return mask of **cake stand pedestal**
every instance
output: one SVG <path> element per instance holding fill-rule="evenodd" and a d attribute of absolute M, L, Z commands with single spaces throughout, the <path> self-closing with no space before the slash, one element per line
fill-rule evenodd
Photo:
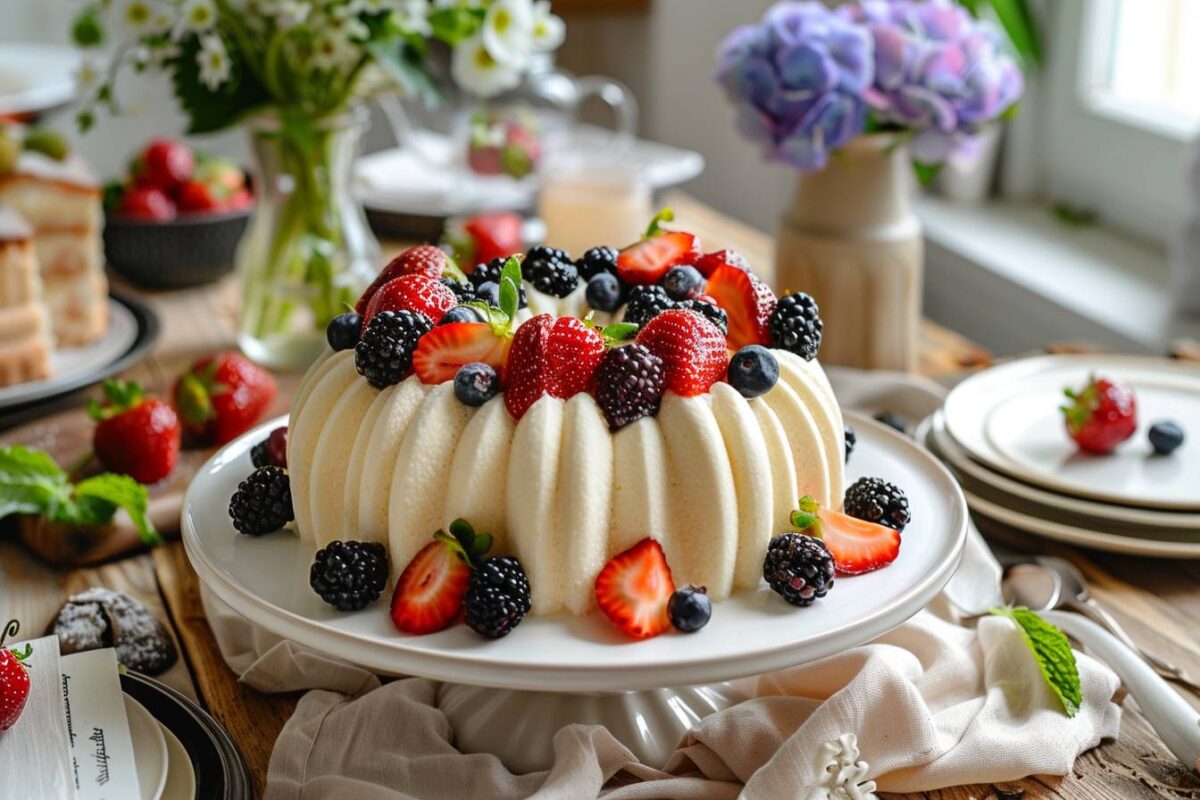
<path fill-rule="evenodd" d="M 198 472 L 185 497 L 181 523 L 184 548 L 205 590 L 251 622 L 278 636 L 384 675 L 415 675 L 445 682 L 437 701 L 456 731 L 456 745 L 465 751 L 493 753 L 517 773 L 543 769 L 553 762 L 553 735 L 567 723 L 601 724 L 646 764 L 661 767 L 684 733 L 703 717 L 745 698 L 731 681 L 816 660 L 871 641 L 915 615 L 941 591 L 961 560 L 967 527 L 967 508 L 957 484 L 935 459 L 911 441 L 866 418 L 849 415 L 859 436 L 850 475 L 882 475 L 904 487 L 915 514 L 899 556 L 886 570 L 839 580 L 830 598 L 802 611 L 787 605 L 764 585 L 715 604 L 712 621 L 697 634 L 667 634 L 645 641 L 631 641 L 599 615 L 528 617 L 509 637 L 486 641 L 462 625 L 425 637 L 400 634 L 392 627 L 385 598 L 356 613 L 341 613 L 322 603 L 308 585 L 308 572 L 316 547 L 285 533 L 259 537 L 241 536 L 233 529 L 225 509 L 239 482 L 251 471 L 249 448 L 286 419 L 272 420 L 222 449 Z"/>

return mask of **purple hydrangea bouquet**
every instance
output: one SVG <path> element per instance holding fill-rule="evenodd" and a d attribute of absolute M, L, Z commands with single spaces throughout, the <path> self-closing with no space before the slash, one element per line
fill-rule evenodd
<path fill-rule="evenodd" d="M 717 80 L 736 107 L 739 130 L 762 146 L 765 157 L 809 173 L 824 168 L 830 156 L 860 134 L 891 132 L 899 143 L 909 143 L 915 164 L 929 168 L 973 153 L 980 127 L 1007 114 L 1023 93 L 1022 73 L 998 29 L 946 0 L 859 0 L 831 10 L 815 0 L 783 0 L 769 9 L 759 24 L 741 26 L 730 33 L 718 48 Z"/>

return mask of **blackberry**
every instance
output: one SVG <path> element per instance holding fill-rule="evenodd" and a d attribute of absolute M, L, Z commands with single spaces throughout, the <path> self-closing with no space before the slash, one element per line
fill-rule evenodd
<path fill-rule="evenodd" d="M 421 337 L 433 329 L 433 325 L 429 318 L 423 314 L 407 310 L 379 312 L 370 322 L 355 348 L 355 362 L 357 370 L 373 386 L 381 389 L 400 382 L 411 370 L 413 354 Z"/>
<path fill-rule="evenodd" d="M 287 428 L 282 426 L 271 431 L 268 437 L 254 445 L 251 450 L 251 462 L 257 468 L 267 466 L 274 466 L 286 468 Z"/>
<path fill-rule="evenodd" d="M 903 491 L 893 484 L 876 477 L 864 477 L 859 479 L 847 489 L 844 500 L 844 512 L 853 517 L 902 531 L 910 521 L 911 517 L 908 500 Z"/>
<path fill-rule="evenodd" d="M 748 345 L 739 349 L 730 360 L 728 367 L 728 380 L 731 386 L 743 396 L 749 398 L 757 397 L 771 390 L 779 380 L 779 366 L 777 360 L 770 350 L 760 345 Z"/>
<path fill-rule="evenodd" d="M 327 340 L 333 351 L 339 351 L 351 349 L 356 345 L 360 337 L 361 327 L 361 318 L 357 313 L 349 312 L 340 315 L 331 320 L 326 329 Z"/>
<path fill-rule="evenodd" d="M 612 349 L 605 354 L 595 376 L 595 400 L 605 415 L 611 430 L 615 431 L 645 416 L 652 416 L 657 413 L 665 385 L 665 372 L 662 360 L 642 344 L 634 343 Z"/>
<path fill-rule="evenodd" d="M 811 361 L 816 357 L 820 347 L 823 327 L 817 303 L 809 294 L 798 292 L 780 298 L 775 309 L 770 318 L 769 327 L 774 346 L 791 352 Z"/>
<path fill-rule="evenodd" d="M 557 260 L 546 259 L 537 261 L 529 267 L 527 271 L 528 279 L 536 290 L 560 298 L 570 295 L 576 288 L 578 284 L 578 272 L 576 266 L 569 260 L 563 261 Z"/>
<path fill-rule="evenodd" d="M 728 335 L 728 316 L 724 309 L 714 303 L 693 299 L 677 304 L 677 307 L 691 310 L 702 315 L 716 326 L 723 335 Z"/>
<path fill-rule="evenodd" d="M 902 416 L 894 412 L 887 410 L 883 410 L 873 415 L 873 419 L 903 434 L 907 434 L 908 426 L 908 421 Z"/>
<path fill-rule="evenodd" d="M 475 289 L 475 285 L 470 282 L 460 282 L 450 278 L 443 277 L 439 281 L 454 293 L 459 304 L 463 304 L 478 299 Z"/>
<path fill-rule="evenodd" d="M 844 423 L 844 430 L 845 450 L 844 459 L 847 464 L 850 457 L 853 452 L 857 442 L 856 432 L 848 423 Z"/>
<path fill-rule="evenodd" d="M 623 321 L 635 324 L 642 327 L 661 312 L 677 307 L 677 304 L 668 297 L 666 292 L 661 286 L 653 285 L 642 285 L 634 287 L 630 290 Z"/>
<path fill-rule="evenodd" d="M 498 284 L 504 266 L 507 261 L 507 257 L 501 257 L 490 260 L 488 263 L 482 263 L 478 264 L 468 277 L 470 281 L 475 287 L 479 287 L 483 283 L 490 281 Z"/>
<path fill-rule="evenodd" d="M 585 293 L 585 298 L 589 307 L 598 311 L 607 312 L 614 312 L 619 308 L 623 300 L 624 288 L 621 282 L 616 276 L 606 272 L 602 272 L 593 277 L 588 281 Z"/>
<path fill-rule="evenodd" d="M 697 587 L 689 585 L 676 590 L 669 599 L 667 608 L 669 618 L 673 626 L 682 632 L 689 633 L 694 632 L 705 626 L 711 618 L 712 606 L 705 587 Z"/>
<path fill-rule="evenodd" d="M 533 247 L 526 251 L 525 256 L 521 263 L 522 278 L 532 282 L 534 270 L 544 263 L 574 263 L 566 251 L 558 248 L 543 245 Z"/>
<path fill-rule="evenodd" d="M 265 466 L 259 468 L 239 484 L 230 501 L 229 512 L 236 530 L 246 535 L 261 535 L 281 529 L 294 518 L 289 478 L 284 470 L 275 466 Z"/>
<path fill-rule="evenodd" d="M 386 549 L 379 542 L 344 541 L 336 540 L 317 552 L 310 570 L 310 586 L 327 603 L 342 611 L 354 611 L 364 608 L 378 598 L 386 586 L 388 575 L 388 563 Z"/>
<path fill-rule="evenodd" d="M 770 542 L 763 568 L 763 575 L 770 587 L 790 604 L 800 607 L 810 606 L 817 599 L 825 596 L 834 584 L 835 570 L 834 560 L 824 542 L 810 535 L 792 532 L 779 535 Z"/>
<path fill-rule="evenodd" d="M 527 578 L 518 560 L 511 557 L 492 556 L 485 559 L 473 570 L 464 600 L 465 621 L 468 626 L 483 636 L 494 639 L 506 636 L 519 624 L 531 606 L 531 589 Z"/>
<path fill-rule="evenodd" d="M 618 251 L 614 248 L 606 246 L 599 246 L 588 249 L 576 263 L 579 273 L 584 280 L 589 280 L 598 274 L 605 272 L 616 275 Z"/>
<path fill-rule="evenodd" d="M 1153 422 L 1148 432 L 1148 438 L 1156 455 L 1168 455 L 1184 443 L 1185 435 L 1182 427 L 1173 421 L 1165 420 Z"/>
<path fill-rule="evenodd" d="M 696 268 L 690 265 L 681 265 L 670 268 L 663 278 L 661 284 L 672 299 L 679 302 L 695 298 L 704 292 L 705 278 Z"/>

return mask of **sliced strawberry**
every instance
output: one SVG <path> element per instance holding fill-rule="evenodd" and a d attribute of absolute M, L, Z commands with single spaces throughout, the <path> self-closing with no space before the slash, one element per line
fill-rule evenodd
<path fill-rule="evenodd" d="M 749 272 L 749 265 L 746 259 L 740 254 L 733 250 L 725 249 L 704 254 L 694 261 L 693 266 L 706 278 L 710 277 L 719 266 L 731 266 Z"/>
<path fill-rule="evenodd" d="M 548 392 L 553 396 L 566 399 L 590 389 L 594 375 L 605 353 L 604 341 L 599 331 L 586 325 L 582 320 L 574 317 L 559 317 L 554 323 L 547 343 L 546 360 L 549 378 Z"/>
<path fill-rule="evenodd" d="M 413 357 L 414 372 L 424 384 L 437 384 L 452 380 L 463 365 L 474 362 L 483 362 L 495 368 L 502 378 L 508 352 L 512 344 L 511 337 L 499 336 L 490 324 L 485 322 L 463 322 L 438 326 L 421 338 Z"/>
<path fill-rule="evenodd" d="M 362 323 L 364 332 L 375 315 L 382 311 L 406 310 L 423 313 L 436 325 L 449 309 L 457 305 L 457 298 L 451 290 L 436 279 L 417 274 L 406 274 L 389 281 L 373 296 L 367 306 Z"/>
<path fill-rule="evenodd" d="M 801 498 L 799 510 L 792 513 L 791 520 L 795 526 L 822 539 L 834 558 L 837 573 L 843 575 L 856 575 L 872 571 L 891 564 L 898 557 L 901 541 L 901 532 L 888 527 L 856 518 L 834 510 L 819 507 L 811 496 Z"/>
<path fill-rule="evenodd" d="M 699 241 L 693 234 L 680 231 L 660 231 L 620 250 L 617 260 L 617 273 L 619 278 L 627 284 L 636 285 L 657 284 L 671 267 L 682 264 L 691 264 L 699 254 Z"/>
<path fill-rule="evenodd" d="M 715 325 L 699 314 L 688 310 L 674 309 L 662 312 L 649 321 L 637 334 L 636 341 L 646 347 L 663 361 L 666 378 L 666 389 L 685 397 L 706 393 L 712 385 L 724 377 L 728 363 L 728 351 L 726 338 Z"/>
<path fill-rule="evenodd" d="M 730 347 L 737 348 L 752 344 L 771 346 L 769 322 L 777 303 L 776 297 L 767 285 L 745 270 L 734 266 L 722 265 L 715 269 L 708 280 L 706 291 L 728 315 L 728 337 Z"/>
<path fill-rule="evenodd" d="M 481 214 L 471 217 L 463 222 L 463 229 L 474 242 L 473 255 L 469 260 L 470 264 L 486 263 L 495 258 L 501 258 L 523 251 L 521 234 L 522 218 L 515 213 L 504 211 Z"/>
<path fill-rule="evenodd" d="M 354 310 L 361 315 L 365 315 L 370 301 L 383 286 L 401 275 L 418 274 L 437 280 L 451 262 L 449 256 L 439 248 L 429 243 L 408 249 L 397 256 L 387 264 L 360 298 Z"/>
<path fill-rule="evenodd" d="M 610 621 L 633 638 L 642 639 L 658 635 L 671 627 L 667 609 L 669 599 L 676 589 L 661 545 L 656 541 L 646 537 L 628 550 L 614 556 L 604 567 L 595 580 L 595 593 L 599 607 Z"/>
<path fill-rule="evenodd" d="M 455 623 L 462 610 L 463 600 L 470 580 L 471 570 L 461 546 L 453 538 L 439 532 L 434 541 L 425 546 L 409 563 L 397 582 L 391 602 L 391 618 L 397 629 L 405 633 L 424 634 L 442 630 Z"/>
<path fill-rule="evenodd" d="M 555 318 L 549 314 L 541 314 L 524 322 L 516 331 L 508 357 L 506 371 L 507 383 L 504 393 L 506 407 L 513 418 L 519 420 L 529 408 L 548 391 L 549 370 L 545 359 L 547 346 Z"/>

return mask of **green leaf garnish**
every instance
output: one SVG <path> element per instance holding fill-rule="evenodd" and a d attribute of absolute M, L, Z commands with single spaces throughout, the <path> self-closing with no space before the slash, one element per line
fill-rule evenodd
<path fill-rule="evenodd" d="M 1079 672 L 1069 641 L 1063 632 L 1034 612 L 1024 607 L 1002 607 L 990 609 L 992 615 L 1007 617 L 1015 622 L 1026 644 L 1038 665 L 1044 679 L 1061 703 L 1067 716 L 1072 718 L 1078 711 L 1082 702 Z"/>
<path fill-rule="evenodd" d="M 643 236 L 644 239 L 652 237 L 659 232 L 662 222 L 669 222 L 674 220 L 675 216 L 672 208 L 668 206 L 664 206 L 655 216 L 649 224 Z"/>
<path fill-rule="evenodd" d="M 162 539 L 147 516 L 148 496 L 146 488 L 128 476 L 105 473 L 72 485 L 68 476 L 46 453 L 19 446 L 0 447 L 0 519 L 15 514 L 40 515 L 53 522 L 70 525 L 91 526 L 101 525 L 111 521 L 118 509 L 125 509 L 133 522 L 143 543 L 150 546 L 160 544 Z"/>
<path fill-rule="evenodd" d="M 799 530 L 819 538 L 823 536 L 819 514 L 819 505 L 812 496 L 806 495 L 799 500 L 797 510 L 792 511 L 790 517 L 791 524 Z"/>
<path fill-rule="evenodd" d="M 629 340 L 633 338 L 639 330 L 639 326 L 633 323 L 620 322 L 610 324 L 602 328 L 600 332 L 606 346 L 611 347 Z"/>
<path fill-rule="evenodd" d="M 440 530 L 433 535 L 435 539 L 449 545 L 453 551 L 468 564 L 472 564 L 475 559 L 482 558 L 491 548 L 494 540 L 492 534 L 485 532 L 476 532 L 473 526 L 466 520 L 462 518 L 457 518 L 448 526 L 450 533 Z"/>
<path fill-rule="evenodd" d="M 510 256 L 502 269 L 499 286 L 500 309 L 511 319 L 515 318 L 519 305 L 519 300 L 521 280 L 521 272 L 520 263 L 515 256 Z"/>

